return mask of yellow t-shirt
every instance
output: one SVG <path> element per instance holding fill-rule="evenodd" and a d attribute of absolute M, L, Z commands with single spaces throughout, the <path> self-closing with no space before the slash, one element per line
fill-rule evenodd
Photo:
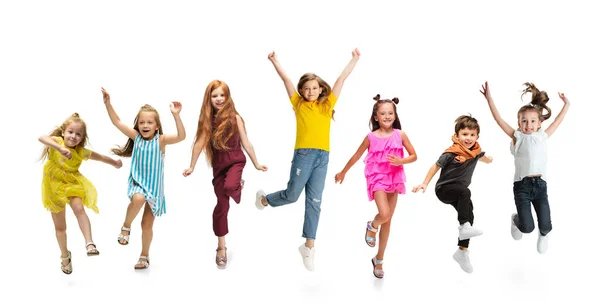
<path fill-rule="evenodd" d="M 328 99 L 330 105 L 328 114 L 322 113 L 322 106 L 318 104 L 318 101 L 311 102 L 305 101 L 300 103 L 300 96 L 296 92 L 290 99 L 293 107 L 296 111 L 296 138 L 295 149 L 305 148 L 320 149 L 329 152 L 330 138 L 330 127 L 332 112 L 337 101 L 337 97 L 331 92 Z M 327 103 L 326 99 L 323 103 Z"/>

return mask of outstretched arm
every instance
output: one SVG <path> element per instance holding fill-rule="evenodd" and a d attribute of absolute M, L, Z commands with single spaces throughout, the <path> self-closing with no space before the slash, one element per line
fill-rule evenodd
<path fill-rule="evenodd" d="M 110 100 L 110 96 L 104 88 L 101 88 L 103 96 L 104 103 L 109 116 L 112 123 L 116 127 L 125 135 L 130 139 L 135 140 L 135 137 L 139 134 L 136 130 L 123 123 L 118 116 L 112 106 Z"/>
<path fill-rule="evenodd" d="M 360 57 L 360 53 L 358 49 L 354 49 L 352 52 L 352 58 L 334 84 L 332 88 L 333 93 L 336 98 L 339 97 L 342 88 L 345 81 L 350 74 L 353 70 Z"/>
<path fill-rule="evenodd" d="M 512 139 L 514 144 L 516 141 L 514 134 L 515 130 L 507 123 L 502 119 L 499 113 L 491 96 L 491 95 L 487 80 L 483 86 L 482 84 L 482 89 L 480 91 L 484 96 L 488 102 L 488 105 L 492 113 L 494 119 L 504 132 Z"/>
<path fill-rule="evenodd" d="M 419 191 L 419 190 L 423 190 L 423 192 L 425 192 L 427 187 L 431 180 L 439 170 L 441 168 L 439 167 L 436 162 L 430 169 L 427 174 L 423 183 L 417 186 L 413 187 L 412 192 L 415 193 Z"/>
<path fill-rule="evenodd" d="M 180 142 L 184 140 L 186 136 L 185 128 L 183 124 L 179 114 L 182 108 L 181 103 L 175 101 L 171 103 L 170 108 L 176 123 L 177 133 L 176 135 L 163 135 L 161 142 L 165 145 L 175 144 Z"/>
<path fill-rule="evenodd" d="M 193 147 L 192 155 L 189 168 L 184 170 L 183 175 L 185 177 L 191 175 L 195 168 L 195 166 L 200 155 L 203 149 L 202 145 L 203 145 L 206 139 L 206 135 L 205 134 L 201 134 L 196 140 Z"/>
<path fill-rule="evenodd" d="M 557 116 L 554 121 L 545 131 L 548 136 L 551 136 L 557 128 L 562 122 L 567 112 L 570 105 L 570 103 L 566 96 L 562 93 L 558 93 L 560 98 L 561 98 L 564 103 L 564 105 L 560 112 Z"/>
<path fill-rule="evenodd" d="M 367 135 L 355 153 L 350 159 L 347 163 L 346 165 L 341 172 L 336 174 L 335 177 L 335 183 L 343 183 L 343 181 L 347 172 L 360 158 L 363 154 L 368 148 L 370 144 L 368 137 Z"/>
<path fill-rule="evenodd" d="M 255 168 L 260 171 L 267 171 L 267 166 L 259 164 L 255 155 L 254 149 L 247 136 L 244 124 L 240 116 L 236 114 L 237 124 L 243 149 L 244 149 L 250 158 Z"/>
<path fill-rule="evenodd" d="M 493 159 L 491 156 L 485 155 L 478 160 L 480 161 L 488 164 L 492 163 Z"/>
<path fill-rule="evenodd" d="M 286 89 L 286 90 L 289 97 L 290 99 L 296 92 L 294 85 L 281 66 L 276 56 L 274 51 L 268 55 L 268 58 L 272 63 L 276 71 L 282 80 Z"/>
<path fill-rule="evenodd" d="M 113 159 L 107 156 L 92 151 L 90 158 L 92 160 L 99 161 L 113 166 L 118 169 L 122 167 L 122 161 L 119 159 Z"/>

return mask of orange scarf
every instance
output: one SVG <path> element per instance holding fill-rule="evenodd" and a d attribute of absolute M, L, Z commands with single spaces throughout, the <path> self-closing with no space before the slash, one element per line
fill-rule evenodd
<path fill-rule="evenodd" d="M 450 152 L 456 154 L 455 160 L 461 163 L 465 162 L 468 159 L 476 157 L 477 155 L 481 153 L 481 149 L 478 142 L 477 142 L 469 149 L 464 146 L 459 142 L 458 137 L 454 134 L 452 137 L 453 144 L 449 148 L 444 151 L 444 153 Z"/>

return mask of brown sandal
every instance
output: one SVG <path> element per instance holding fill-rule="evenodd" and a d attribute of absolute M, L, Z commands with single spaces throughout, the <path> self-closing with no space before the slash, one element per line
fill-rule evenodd
<path fill-rule="evenodd" d="M 216 259 L 215 259 L 217 267 L 223 269 L 226 267 L 227 263 L 227 253 L 225 253 L 225 256 L 222 256 L 216 255 Z M 227 251 L 227 247 L 218 247 L 216 251 L 218 252 L 222 250 L 225 250 L 225 252 Z"/>

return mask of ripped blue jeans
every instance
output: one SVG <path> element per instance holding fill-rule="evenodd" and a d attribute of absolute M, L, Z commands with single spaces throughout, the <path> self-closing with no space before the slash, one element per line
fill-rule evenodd
<path fill-rule="evenodd" d="M 270 206 L 277 207 L 296 202 L 305 188 L 305 211 L 302 237 L 315 240 L 321 209 L 321 201 L 325 183 L 329 158 L 329 152 L 318 149 L 295 149 L 287 188 L 267 195 L 266 198 Z"/>

